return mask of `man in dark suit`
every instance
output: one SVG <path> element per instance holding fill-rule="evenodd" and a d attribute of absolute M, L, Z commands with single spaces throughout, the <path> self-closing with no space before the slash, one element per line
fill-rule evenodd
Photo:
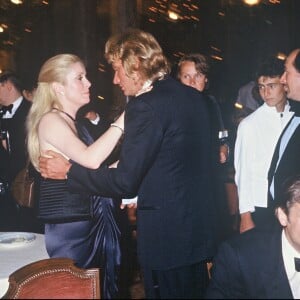
<path fill-rule="evenodd" d="M 12 182 L 20 170 L 25 167 L 27 159 L 26 142 L 26 118 L 30 108 L 31 103 L 22 97 L 22 83 L 16 74 L 12 72 L 6 72 L 0 75 L 0 127 L 1 131 L 0 150 L 0 181 L 5 187 L 0 196 L 1 215 L 0 222 L 0 230 L 27 230 L 34 231 L 33 225 L 34 219 L 33 210 L 18 207 L 16 200 L 12 196 L 9 189 Z"/>
<path fill-rule="evenodd" d="M 277 218 L 281 225 L 281 229 L 274 227 L 272 231 L 260 231 L 257 229 L 250 230 L 223 243 L 220 248 L 213 262 L 212 275 L 211 280 L 206 295 L 207 299 L 300 299 L 300 224 L 299 220 L 300 212 L 300 177 L 299 175 L 288 180 L 284 183 L 282 195 L 278 198 L 276 213 Z"/>
<path fill-rule="evenodd" d="M 69 171 L 67 183 L 72 191 L 86 191 L 104 196 L 127 198 L 137 196 L 137 237 L 139 261 L 143 271 L 146 298 L 202 298 L 208 279 L 206 260 L 214 256 L 215 228 L 215 209 L 211 200 L 211 184 L 210 155 L 211 147 L 209 142 L 210 130 L 207 108 L 201 94 L 194 89 L 181 84 L 167 75 L 170 69 L 159 45 L 152 35 L 138 30 L 130 30 L 122 34 L 113 37 L 106 43 L 106 56 L 114 70 L 114 84 L 118 84 L 126 96 L 133 96 L 126 108 L 125 121 L 125 133 L 117 168 L 100 168 L 96 170 L 88 170 L 74 163 Z M 51 152 L 47 153 L 56 157 L 52 159 L 41 158 L 40 165 L 42 176 L 63 179 L 69 167 L 69 162 L 64 161 L 65 168 L 55 163 L 60 161 L 60 156 Z"/>
<path fill-rule="evenodd" d="M 270 187 L 270 194 L 268 206 L 273 208 L 276 203 L 277 199 L 280 194 L 283 182 L 290 176 L 300 173 L 300 116 L 300 48 L 299 48 L 292 51 L 287 58 L 285 64 L 285 71 L 280 80 L 285 86 L 290 105 L 290 110 L 294 112 L 294 115 L 283 131 L 275 149 L 269 171 L 268 176 Z"/>

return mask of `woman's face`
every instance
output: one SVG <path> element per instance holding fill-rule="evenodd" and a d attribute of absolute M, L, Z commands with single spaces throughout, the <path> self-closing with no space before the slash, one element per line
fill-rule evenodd
<path fill-rule="evenodd" d="M 180 81 L 184 84 L 192 87 L 196 89 L 201 92 L 205 89 L 205 86 L 207 82 L 207 78 L 204 74 L 197 71 L 195 65 L 195 63 L 190 61 L 183 61 L 180 67 L 179 76 Z"/>
<path fill-rule="evenodd" d="M 73 105 L 76 104 L 76 106 L 80 107 L 90 101 L 90 94 L 89 89 L 91 85 L 90 81 L 87 79 L 85 67 L 79 62 L 73 64 L 70 68 L 68 72 L 64 83 L 62 87 L 62 91 L 57 92 L 65 97 L 64 98 L 71 102 Z"/>

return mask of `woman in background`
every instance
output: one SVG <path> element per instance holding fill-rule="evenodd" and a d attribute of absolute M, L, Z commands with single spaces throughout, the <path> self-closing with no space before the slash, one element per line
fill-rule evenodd
<path fill-rule="evenodd" d="M 199 53 L 189 54 L 182 57 L 178 63 L 177 78 L 184 84 L 192 87 L 196 89 L 204 95 L 209 108 L 212 132 L 211 141 L 213 149 L 212 154 L 212 167 L 214 171 L 215 185 L 215 201 L 221 223 L 219 224 L 220 232 L 220 241 L 227 237 L 231 232 L 230 224 L 231 220 L 227 220 L 227 215 L 229 219 L 229 207 L 224 197 L 225 193 L 225 168 L 228 167 L 224 164 L 229 160 L 229 149 L 228 132 L 225 128 L 220 106 L 215 97 L 208 93 L 208 89 L 210 70 L 210 65 L 207 57 Z"/>

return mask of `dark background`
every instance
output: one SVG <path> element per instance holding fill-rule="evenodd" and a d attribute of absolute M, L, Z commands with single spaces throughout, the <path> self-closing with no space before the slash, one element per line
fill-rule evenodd
<path fill-rule="evenodd" d="M 10 69 L 17 71 L 28 85 L 35 83 L 40 65 L 48 58 L 58 53 L 74 53 L 80 56 L 86 63 L 89 78 L 92 82 L 92 97 L 94 101 L 100 102 L 114 111 L 118 111 L 124 104 L 125 99 L 112 85 L 111 80 L 112 76 L 110 68 L 104 60 L 103 53 L 105 41 L 113 33 L 121 31 L 128 27 L 137 27 L 152 33 L 157 39 L 174 66 L 183 53 L 200 52 L 211 57 L 212 67 L 211 90 L 215 94 L 225 110 L 231 110 L 236 99 L 238 88 L 252 79 L 259 62 L 267 55 L 281 53 L 286 55 L 294 48 L 299 47 L 300 0 L 261 0 L 258 5 L 248 6 L 241 0 L 83 0 L 23 0 L 23 4 L 15 5 L 9 0 L 0 0 L 0 23 L 8 26 L 0 35 L 0 66 L 1 70 Z M 167 13 L 170 9 L 177 11 L 182 18 L 174 22 L 168 18 Z"/>

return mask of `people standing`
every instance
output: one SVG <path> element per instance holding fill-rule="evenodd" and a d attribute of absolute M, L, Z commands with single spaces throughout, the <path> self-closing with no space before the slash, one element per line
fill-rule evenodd
<path fill-rule="evenodd" d="M 152 35 L 137 29 L 132 29 L 111 37 L 106 44 L 105 53 L 114 70 L 113 83 L 119 85 L 125 95 L 133 97 L 126 107 L 124 135 L 119 162 L 116 168 L 100 168 L 96 170 L 89 170 L 77 164 L 66 166 L 67 162 L 59 155 L 50 152 L 57 157 L 50 159 L 43 157 L 39 160 L 43 176 L 63 178 L 69 168 L 67 181 L 70 191 L 87 191 L 105 196 L 128 198 L 137 196 L 137 242 L 139 262 L 143 272 L 146 298 L 198 298 L 203 296 L 208 280 L 206 261 L 215 254 L 215 208 L 211 199 L 210 136 L 210 126 L 206 103 L 199 92 L 184 85 L 168 76 L 169 66 L 160 46 Z"/>
<path fill-rule="evenodd" d="M 272 226 L 269 221 L 274 219 L 274 208 L 268 205 L 268 171 L 276 144 L 282 131 L 294 113 L 289 111 L 290 107 L 288 103 L 284 86 L 279 80 L 284 71 L 284 62 L 275 57 L 268 57 L 259 67 L 257 73 L 257 85 L 260 95 L 265 103 L 244 119 L 239 124 L 235 146 L 234 165 L 235 163 L 235 180 L 238 190 L 240 218 L 240 233 L 257 226 L 261 227 Z"/>
<path fill-rule="evenodd" d="M 39 156 L 49 149 L 57 151 L 70 160 L 78 162 L 88 167 L 97 168 L 108 156 L 114 148 L 123 133 L 123 113 L 110 127 L 105 133 L 94 142 L 92 136 L 88 133 L 87 129 L 76 122 L 75 117 L 79 108 L 90 101 L 89 89 L 91 85 L 86 76 L 86 71 L 82 60 L 77 56 L 70 54 L 59 54 L 48 59 L 41 67 L 38 78 L 38 85 L 34 95 L 32 106 L 27 119 L 28 131 L 28 150 L 31 162 L 39 172 L 38 161 Z M 45 224 L 45 241 L 47 251 L 50 257 L 67 257 L 73 259 L 76 265 L 83 268 L 101 267 L 101 294 L 103 298 L 108 299 L 116 297 L 118 291 L 117 284 L 117 270 L 120 263 L 119 230 L 115 218 L 115 203 L 111 198 L 96 196 L 91 196 L 86 193 L 70 193 L 67 189 L 66 180 L 54 180 L 42 178 L 40 182 L 40 193 L 38 201 L 38 216 Z"/>
<path fill-rule="evenodd" d="M 220 106 L 215 97 L 210 94 L 208 88 L 209 87 L 210 67 L 209 61 L 206 56 L 199 53 L 185 54 L 179 61 L 178 64 L 177 77 L 182 83 L 198 90 L 202 95 L 206 101 L 209 109 L 209 116 L 211 124 L 211 138 L 212 148 L 211 157 L 212 164 L 214 187 L 214 198 L 216 210 L 218 211 L 218 220 L 220 240 L 225 238 L 232 233 L 230 226 L 230 216 L 227 201 L 225 195 L 225 181 L 227 170 L 227 164 L 225 164 L 229 159 L 229 152 L 230 150 L 227 130 L 224 123 Z"/>

